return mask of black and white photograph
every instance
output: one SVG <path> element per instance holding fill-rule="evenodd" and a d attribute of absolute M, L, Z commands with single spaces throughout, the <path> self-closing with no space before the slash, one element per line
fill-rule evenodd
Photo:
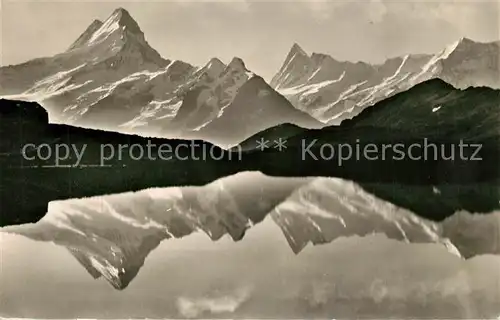
<path fill-rule="evenodd" d="M 500 319 L 500 0 L 217 0 L 0 0 L 0 319 L 412 319 Z"/>

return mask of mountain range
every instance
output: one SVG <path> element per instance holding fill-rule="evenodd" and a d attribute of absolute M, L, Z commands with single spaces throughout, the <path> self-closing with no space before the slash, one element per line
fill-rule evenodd
<path fill-rule="evenodd" d="M 307 54 L 297 43 L 293 45 L 283 64 L 269 83 L 248 69 L 244 61 L 236 56 L 227 64 L 214 57 L 202 66 L 164 58 L 149 45 L 140 27 L 127 11 L 119 7 L 104 21 L 94 20 L 64 53 L 0 68 L 0 96 L 33 102 L 0 99 L 0 231 L 64 247 L 94 279 L 103 278 L 117 290 L 125 290 L 138 275 L 148 256 L 164 241 L 168 243 L 202 232 L 213 242 L 226 238 L 239 243 L 265 222 L 279 228 L 291 252 L 298 255 L 314 246 L 364 237 L 367 242 L 375 236 L 407 243 L 433 243 L 438 256 L 459 261 L 475 257 L 494 270 L 487 255 L 500 255 L 500 61 L 500 42 L 482 43 L 463 38 L 436 54 L 410 54 L 377 64 L 341 61 L 322 53 Z M 103 161 L 102 146 L 139 146 L 143 149 L 164 144 L 177 151 L 170 160 L 133 156 L 131 150 Z M 387 152 L 383 146 L 423 144 L 438 144 L 430 159 L 394 159 L 394 147 Z M 347 145 L 352 148 L 381 147 L 383 157 L 375 160 L 351 155 L 344 160 L 337 153 L 325 157 L 324 151 L 339 150 Z M 85 151 L 81 158 L 70 155 L 63 159 L 25 159 L 41 151 L 41 144 L 59 152 L 62 145 Z M 463 143 L 482 147 L 454 153 L 454 159 L 440 159 L 437 149 L 449 151 Z M 451 269 L 445 271 L 448 284 L 468 275 Z M 431 300 L 448 301 L 422 294 L 422 306 Z M 390 260 L 377 265 L 391 273 Z M 471 294 L 480 285 L 460 288 Z M 461 156 L 482 158 L 475 162 Z M 371 260 L 366 252 L 358 258 Z M 408 271 L 419 268 L 408 264 Z M 29 152 L 23 147 L 34 144 Z M 421 148 L 417 155 L 428 154 Z M 393 280 L 400 286 L 402 279 Z"/>
<path fill-rule="evenodd" d="M 374 65 L 362 62 L 339 61 L 328 55 L 319 53 L 307 54 L 298 44 L 294 44 L 280 69 L 270 83 L 273 88 L 290 100 L 295 107 L 308 113 L 326 124 L 338 124 L 344 119 L 352 118 L 368 107 L 397 93 L 407 90 L 417 84 L 435 78 L 441 79 L 457 88 L 480 87 L 500 88 L 500 42 L 479 43 L 467 38 L 462 38 L 436 54 L 411 54 L 386 60 L 383 64 Z"/>
<path fill-rule="evenodd" d="M 486 213 L 500 208 L 500 173 L 498 165 L 500 158 L 500 115 L 499 111 L 500 91 L 488 88 L 457 89 L 441 80 L 434 78 L 387 99 L 367 109 L 353 119 L 336 126 L 315 130 L 307 130 L 293 125 L 281 125 L 264 131 L 250 138 L 234 149 L 225 151 L 205 141 L 153 139 L 137 136 L 47 123 L 47 112 L 36 103 L 0 100 L 0 134 L 5 138 L 0 140 L 0 163 L 2 167 L 0 195 L 1 226 L 35 222 L 45 215 L 50 201 L 140 190 L 153 187 L 165 187 L 189 185 L 205 185 L 211 181 L 243 171 L 259 171 L 271 176 L 296 177 L 337 177 L 357 182 L 376 196 L 431 220 L 440 221 L 460 210 Z M 25 144 L 46 145 L 54 150 L 61 144 L 78 149 L 87 148 L 79 161 L 74 154 L 56 163 L 54 158 L 27 161 L 21 153 Z M 407 148 L 414 144 L 422 147 L 412 151 L 412 156 L 428 157 L 419 161 L 408 158 L 396 160 L 393 145 L 400 144 Z M 155 153 L 160 145 L 168 145 L 173 151 L 180 146 L 195 146 L 193 153 L 189 147 L 169 159 L 158 158 Z M 379 149 L 374 160 L 355 155 L 354 149 L 364 149 L 373 143 Z M 281 150 L 271 147 L 260 150 L 257 143 L 261 138 L 270 143 L 277 139 L 286 139 L 286 147 Z M 352 155 L 344 159 L 337 155 L 325 157 L 325 150 L 337 150 L 346 144 L 352 148 Z M 120 145 L 141 147 L 145 154 L 139 158 L 128 149 L 117 151 Z M 102 146 L 114 146 L 114 154 L 103 162 Z M 479 145 L 481 150 L 475 147 L 458 150 L 460 143 Z M 153 145 L 152 157 L 145 156 L 149 145 Z M 37 150 L 30 150 L 27 155 L 33 157 Z M 443 148 L 446 157 L 452 156 L 454 160 L 443 158 Z M 469 160 L 473 155 L 481 161 Z M 436 146 L 427 150 L 425 144 Z M 306 153 L 304 145 L 311 145 Z"/>
<path fill-rule="evenodd" d="M 314 245 L 328 243 L 340 237 L 361 236 L 380 233 L 391 239 L 417 243 L 439 243 L 451 253 L 466 258 L 485 253 L 498 254 L 494 239 L 488 233 L 498 232 L 499 214 L 473 216 L 467 213 L 458 213 L 439 223 L 422 218 L 409 211 L 382 200 L 368 193 L 355 183 L 335 178 L 279 178 L 269 177 L 257 172 L 243 172 L 200 187 L 180 187 L 147 189 L 139 192 L 52 202 L 45 217 L 37 223 L 5 227 L 1 231 L 22 235 L 35 240 L 53 242 L 67 248 L 94 278 L 103 277 L 117 289 L 124 289 L 137 274 L 149 253 L 165 240 L 185 237 L 194 232 L 202 231 L 215 242 L 227 234 L 235 241 L 242 241 L 247 230 L 267 218 L 272 219 L 281 229 L 291 249 L 298 255 L 310 242 Z"/>
<path fill-rule="evenodd" d="M 431 79 L 404 91 L 387 98 L 364 110 L 354 118 L 344 120 L 341 125 L 325 127 L 319 130 L 308 130 L 287 124 L 267 129 L 240 144 L 247 149 L 255 148 L 257 139 L 264 138 L 283 137 L 298 146 L 303 139 L 310 141 L 316 138 L 322 141 L 338 141 L 346 137 L 367 139 L 372 141 L 399 142 L 415 139 L 424 139 L 458 143 L 462 140 L 485 142 L 500 137 L 500 109 L 497 104 L 500 99 L 500 91 L 487 87 L 470 87 L 466 89 L 457 89 L 441 79 Z"/>
<path fill-rule="evenodd" d="M 273 149 L 257 152 L 255 148 L 248 148 L 240 161 L 173 162 L 112 160 L 109 167 L 53 167 L 19 168 L 11 166 L 24 164 L 17 151 L 25 142 L 66 143 L 88 143 L 90 152 L 84 164 L 97 160 L 95 146 L 104 143 L 145 143 L 146 139 L 135 136 L 49 124 L 46 111 L 35 103 L 9 103 L 2 99 L 0 127 L 3 136 L 10 138 L 1 140 L 2 166 L 1 187 L 2 219 L 7 219 L 9 224 L 20 224 L 9 217 L 21 215 L 36 204 L 78 195 L 94 195 L 125 190 L 138 190 L 148 186 L 171 185 L 171 188 L 150 189 L 133 193 L 51 202 L 47 211 L 41 206 L 35 207 L 41 220 L 31 218 L 34 223 L 3 227 L 2 231 L 23 235 L 35 240 L 52 242 L 66 247 L 94 278 L 103 277 L 117 289 L 124 289 L 138 273 L 149 253 L 164 240 L 183 237 L 201 230 L 215 241 L 227 234 L 235 241 L 242 240 L 249 228 L 269 217 L 280 227 L 292 251 L 298 254 L 309 244 L 328 243 L 340 237 L 381 233 L 392 239 L 408 242 L 433 242 L 443 244 L 444 249 L 465 258 L 481 254 L 498 254 L 498 214 L 500 195 L 498 165 L 498 152 L 499 90 L 484 88 L 457 89 L 441 80 L 433 79 L 378 103 L 340 126 L 311 130 L 296 127 L 278 126 L 250 139 L 249 143 L 268 134 L 294 133 L 288 137 L 288 149 L 282 152 Z M 484 161 L 479 163 L 452 161 L 389 162 L 362 162 L 352 159 L 339 168 L 330 161 L 301 160 L 297 155 L 297 147 L 303 139 L 339 144 L 359 139 L 368 142 L 410 141 L 422 137 L 454 143 L 460 139 L 485 143 Z M 235 173 L 251 169 L 289 178 L 270 177 L 256 172 Z M 317 177 L 322 175 L 348 178 L 356 182 L 335 178 Z M 11 135 L 14 129 L 21 130 L 24 135 Z M 174 141 L 158 139 L 155 143 L 174 143 Z"/>
<path fill-rule="evenodd" d="M 325 54 L 314 53 L 310 56 L 297 44 L 293 45 L 281 68 L 268 85 L 264 79 L 249 70 L 242 59 L 235 57 L 227 65 L 215 57 L 209 60 L 205 66 L 197 67 L 183 61 L 166 59 L 150 46 L 138 24 L 124 8 L 118 8 L 103 22 L 96 19 L 66 51 L 51 57 L 35 59 L 22 64 L 0 68 L 0 95 L 19 100 L 38 101 L 48 110 L 51 122 L 72 124 L 78 126 L 151 136 L 205 140 L 221 146 L 232 146 L 263 130 L 282 124 L 289 123 L 303 128 L 318 129 L 327 125 L 338 124 L 344 119 L 351 118 L 375 103 L 430 79 L 439 78 L 461 89 L 471 86 L 500 87 L 499 42 L 479 43 L 463 38 L 436 54 L 411 54 L 391 59 L 379 65 L 338 61 Z"/>
<path fill-rule="evenodd" d="M 329 243 L 340 237 L 359 236 L 381 233 L 389 238 L 407 242 L 438 242 L 451 253 L 467 258 L 480 254 L 498 254 L 498 214 L 500 195 L 498 168 L 498 152 L 499 90 L 484 88 L 457 89 L 441 80 L 433 79 L 386 99 L 339 126 L 313 130 L 287 126 L 279 126 L 262 132 L 245 143 L 255 143 L 256 138 L 288 133 L 288 149 L 282 152 L 273 149 L 257 152 L 254 147 L 248 148 L 240 161 L 169 162 L 151 161 L 112 160 L 109 167 L 14 168 L 2 164 L 2 219 L 18 215 L 36 203 L 79 195 L 92 195 L 115 192 L 120 189 L 137 190 L 145 186 L 174 185 L 169 188 L 150 189 L 132 193 L 50 202 L 47 210 L 40 206 L 35 208 L 43 218 L 35 223 L 3 227 L 2 231 L 23 235 L 35 240 L 53 242 L 67 248 L 94 278 L 103 277 L 117 289 L 125 289 L 137 275 L 149 253 L 164 240 L 184 237 L 200 230 L 215 241 L 228 234 L 234 241 L 242 241 L 248 229 L 269 217 L 279 226 L 292 251 L 298 254 L 309 244 Z M 298 157 L 296 147 L 303 140 L 339 144 L 359 139 L 365 142 L 379 143 L 412 141 L 426 136 L 433 141 L 455 143 L 460 139 L 484 143 L 483 161 L 479 163 L 454 161 L 404 162 L 349 161 L 339 168 L 330 161 L 304 160 Z M 93 144 L 129 142 L 145 144 L 145 138 L 47 123 L 48 118 L 45 110 L 35 103 L 6 104 L 4 100 L 0 109 L 1 135 L 10 138 L 1 140 L 2 154 L 8 154 L 7 165 L 18 165 L 24 163 L 15 152 L 26 142 L 47 142 L 87 143 L 89 148 L 84 164 L 97 160 Z M 270 177 L 257 172 L 240 172 L 254 169 L 285 178 Z M 357 182 L 336 178 L 317 177 L 322 175 L 348 177 Z M 21 124 L 23 135 L 10 135 Z M 154 143 L 175 143 L 170 140 L 159 140 Z M 205 186 L 179 187 L 185 185 L 199 185 L 208 182 Z"/>
<path fill-rule="evenodd" d="M 247 69 L 243 61 L 236 57 L 227 65 L 213 57 L 205 66 L 195 67 L 183 61 L 164 59 L 147 42 L 139 26 L 125 9 L 119 8 L 104 22 L 96 20 L 85 31 L 66 51 L 53 57 L 36 59 L 19 65 L 0 68 L 0 94 L 14 96 L 18 98 L 39 101 L 48 109 L 51 122 L 72 124 L 79 126 L 152 136 L 198 138 L 224 145 L 236 143 L 264 129 L 287 122 L 310 128 L 320 128 L 322 124 L 307 114 L 294 108 L 287 100 L 277 93 L 259 76 Z"/>

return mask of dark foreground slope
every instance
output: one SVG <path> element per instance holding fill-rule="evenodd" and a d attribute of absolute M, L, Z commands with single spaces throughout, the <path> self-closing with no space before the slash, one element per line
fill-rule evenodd
<path fill-rule="evenodd" d="M 43 216 L 47 210 L 47 202 L 54 200 L 131 191 L 156 186 L 189 185 L 204 185 L 220 177 L 235 172 L 238 162 L 229 159 L 238 159 L 238 154 L 232 154 L 208 143 L 196 141 L 150 139 L 132 135 L 85 129 L 62 125 L 48 124 L 47 112 L 36 103 L 0 100 L 0 163 L 2 171 L 0 177 L 0 200 L 1 226 L 36 221 Z M 85 149 L 79 163 L 77 153 L 82 154 L 83 147 Z M 221 159 L 203 161 L 203 154 L 209 159 Z M 70 156 L 65 157 L 67 148 Z M 57 161 L 57 151 L 61 160 Z"/>
<path fill-rule="evenodd" d="M 489 212 L 500 207 L 499 171 L 500 167 L 500 91 L 484 87 L 459 90 L 440 80 L 430 80 L 385 100 L 365 110 L 355 118 L 344 122 L 338 127 L 330 127 L 319 130 L 304 130 L 295 126 L 288 125 L 272 128 L 242 143 L 243 148 L 253 155 L 256 169 L 268 174 L 289 176 L 297 175 L 325 174 L 356 181 L 368 191 L 383 199 L 433 219 L 441 220 L 461 209 L 473 212 Z M 274 140 L 280 137 L 287 140 L 287 150 L 281 153 L 271 149 L 260 152 L 255 151 L 257 139 Z"/>
<path fill-rule="evenodd" d="M 337 177 L 355 181 L 375 195 L 432 220 L 441 220 L 459 210 L 474 212 L 490 212 L 500 207 L 499 168 L 499 91 L 485 88 L 473 88 L 463 91 L 454 88 L 439 80 L 431 80 L 373 106 L 354 119 L 341 125 L 320 130 L 307 130 L 286 126 L 276 127 L 244 142 L 240 149 L 228 152 L 201 141 L 190 141 L 150 139 L 101 131 L 48 124 L 46 113 L 36 104 L 1 100 L 0 111 L 1 163 L 2 171 L 0 187 L 2 226 L 36 221 L 45 214 L 48 202 L 59 199 L 75 198 L 137 190 L 152 187 L 203 185 L 222 177 L 243 171 L 260 171 L 271 176 L 302 177 L 312 176 Z M 74 145 L 78 151 L 87 145 L 82 161 L 75 167 L 76 156 L 60 162 L 56 167 L 54 157 L 44 161 L 37 159 L 35 150 L 31 148 L 27 155 L 36 159 L 28 162 L 22 155 L 20 150 L 28 143 L 39 145 L 46 142 L 54 150 L 58 144 Z M 429 149 L 425 160 L 424 143 L 444 148 L 449 158 L 450 148 L 456 148 L 456 154 L 452 160 L 433 154 L 434 150 Z M 101 163 L 101 149 L 103 145 L 113 145 L 115 156 Z M 407 158 L 394 160 L 401 154 L 388 147 L 383 155 L 383 145 L 402 144 Z M 349 145 L 354 153 L 339 163 L 339 145 Z M 262 138 L 269 140 L 269 147 L 263 151 L 256 149 L 256 141 Z M 286 149 L 277 150 L 272 140 L 287 139 Z M 163 150 L 172 151 L 163 154 L 167 161 L 157 157 L 160 144 L 166 146 Z M 421 145 L 410 152 L 420 160 L 409 159 L 408 148 L 413 144 Z M 460 144 L 481 145 L 480 151 L 477 147 L 463 148 L 461 155 L 458 149 Z M 365 156 L 363 150 L 375 148 L 369 144 L 377 144 L 378 151 Z M 119 145 L 129 145 L 122 150 L 120 158 Z M 148 144 L 155 146 L 148 155 Z M 105 147 L 105 155 L 109 157 L 109 147 Z M 356 156 L 356 149 L 361 150 L 361 156 Z M 145 153 L 139 158 L 141 150 Z"/>
<path fill-rule="evenodd" d="M 306 130 L 290 125 L 281 126 L 264 131 L 240 144 L 244 150 L 256 152 L 258 139 L 275 140 L 280 138 L 287 139 L 286 152 L 279 153 L 266 149 L 278 159 L 284 154 L 290 161 L 270 161 L 259 153 L 258 159 L 266 159 L 265 163 L 259 164 L 262 170 L 277 170 L 285 174 L 310 175 L 310 165 L 320 172 L 329 167 L 331 172 L 360 181 L 380 181 L 380 178 L 372 179 L 375 170 L 384 170 L 387 178 L 382 180 L 421 184 L 445 181 L 457 183 L 469 183 L 494 180 L 498 178 L 499 167 L 500 107 L 500 91 L 487 88 L 471 88 L 464 90 L 459 90 L 440 80 L 430 80 L 404 92 L 387 99 L 365 110 L 354 119 L 345 121 L 339 126 L 334 126 L 318 130 Z"/>

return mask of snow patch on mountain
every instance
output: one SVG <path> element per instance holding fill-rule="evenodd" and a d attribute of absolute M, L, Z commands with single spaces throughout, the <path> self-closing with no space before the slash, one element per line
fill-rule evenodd
<path fill-rule="evenodd" d="M 459 88 L 465 88 L 469 86 L 488 86 L 500 89 L 500 64 L 498 58 L 500 51 L 500 42 L 479 43 L 463 37 L 435 55 L 410 54 L 403 57 L 390 59 L 379 65 L 338 61 L 327 55 L 314 53 L 309 57 L 297 44 L 293 46 L 279 71 L 272 79 L 271 85 L 282 94 L 297 108 L 307 112 L 320 121 L 329 124 L 339 124 L 342 120 L 354 117 L 365 108 L 393 95 L 406 90 L 419 83 L 435 78 L 440 78 Z"/>
<path fill-rule="evenodd" d="M 104 39 L 114 32 L 115 31 L 120 29 L 121 27 L 117 21 L 111 18 L 110 18 L 94 33 L 90 39 L 89 38 L 88 44 L 92 44 Z"/>
<path fill-rule="evenodd" d="M 428 62 L 423 66 L 421 72 L 413 76 L 410 80 L 413 85 L 417 84 L 423 81 L 430 79 L 434 73 L 438 72 L 440 67 L 438 64 L 441 61 L 446 59 L 455 51 L 462 40 L 459 40 L 446 47 L 444 50 L 437 54 L 432 56 Z"/>
<path fill-rule="evenodd" d="M 286 96 L 298 94 L 308 95 L 319 92 L 319 90 L 332 84 L 340 81 L 344 78 L 345 74 L 345 70 L 340 77 L 338 79 L 334 80 L 329 80 L 307 85 L 301 85 L 294 87 L 278 91 L 283 95 L 286 97 Z M 313 78 L 314 74 L 310 77 Z"/>
<path fill-rule="evenodd" d="M 212 58 L 204 67 L 196 67 L 182 61 L 164 59 L 148 44 L 142 31 L 136 22 L 124 8 L 118 8 L 104 22 L 94 21 L 70 47 L 67 51 L 53 57 L 38 59 L 16 66 L 0 68 L 0 75 L 7 85 L 0 88 L 0 92 L 26 100 L 36 100 L 48 110 L 50 122 L 146 136 L 157 136 L 170 138 L 203 139 L 219 145 L 233 145 L 260 131 L 287 121 L 308 128 L 322 127 L 320 123 L 305 113 L 297 111 L 287 100 L 282 98 L 257 75 L 248 69 L 241 58 L 234 57 L 227 66 L 217 58 Z M 222 123 L 231 122 L 231 130 L 229 134 Z M 251 113 L 267 119 L 263 121 L 252 118 Z M 245 101 L 246 106 L 240 106 L 236 101 Z"/>

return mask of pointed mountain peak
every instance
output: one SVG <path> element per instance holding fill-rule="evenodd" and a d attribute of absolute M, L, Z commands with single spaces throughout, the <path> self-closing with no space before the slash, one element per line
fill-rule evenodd
<path fill-rule="evenodd" d="M 309 58 L 308 54 L 296 43 L 294 43 L 289 52 L 285 60 L 285 64 L 289 63 L 294 57 L 298 56 L 310 59 Z"/>
<path fill-rule="evenodd" d="M 247 71 L 244 61 L 240 58 L 238 57 L 234 57 L 230 63 L 229 62 L 228 68 L 235 70 Z"/>
<path fill-rule="evenodd" d="M 174 74 L 182 74 L 190 72 L 194 67 L 190 64 L 182 61 L 180 60 L 167 60 L 168 65 L 165 68 L 166 73 L 171 75 Z"/>
<path fill-rule="evenodd" d="M 212 69 L 213 68 L 218 69 L 222 69 L 222 71 L 225 67 L 226 69 L 226 65 L 219 59 L 215 57 L 209 61 L 205 67 L 208 69 Z"/>
<path fill-rule="evenodd" d="M 289 52 L 286 58 L 278 72 L 272 79 L 270 83 L 273 88 L 277 88 L 284 85 L 284 81 L 285 83 L 291 74 L 292 78 L 298 69 L 302 70 L 306 69 L 313 62 L 306 52 L 296 43 L 294 43 Z"/>
<path fill-rule="evenodd" d="M 124 39 L 126 35 L 133 35 L 134 37 L 144 41 L 144 35 L 137 23 L 126 10 L 122 8 L 118 8 L 103 22 L 95 20 L 79 38 L 71 45 L 69 51 L 79 47 L 91 45 L 98 43 L 112 35 L 116 35 L 122 39 Z"/>
<path fill-rule="evenodd" d="M 454 52 L 458 49 L 465 49 L 477 43 L 465 37 L 462 37 L 446 47 L 443 51 L 438 54 L 439 59 L 445 59 L 447 58 Z"/>
<path fill-rule="evenodd" d="M 187 67 L 192 68 L 194 67 L 188 63 L 185 62 L 180 60 L 172 60 L 167 67 L 168 68 L 183 68 Z"/>
<path fill-rule="evenodd" d="M 142 32 L 138 24 L 126 9 L 120 7 L 120 8 L 115 9 L 111 15 L 105 23 L 106 25 L 106 22 L 117 23 L 119 26 L 124 27 L 129 31 L 135 33 L 142 33 Z"/>
<path fill-rule="evenodd" d="M 295 58 L 297 61 L 301 61 L 301 63 L 308 63 L 310 59 L 310 58 L 306 52 L 296 43 L 294 43 L 287 56 L 283 65 L 283 67 L 287 65 L 291 62 L 291 60 Z"/>
<path fill-rule="evenodd" d="M 80 47 L 86 43 L 98 29 L 102 27 L 103 23 L 102 21 L 95 19 L 87 28 L 78 38 L 68 49 L 67 51 L 70 51 Z"/>
<path fill-rule="evenodd" d="M 122 15 L 126 15 L 130 16 L 129 12 L 125 9 L 123 7 L 119 7 L 117 8 L 113 11 L 113 15 L 118 14 Z"/>
<path fill-rule="evenodd" d="M 133 19 L 130 14 L 127 10 L 121 7 L 119 7 L 112 12 L 111 17 L 114 17 L 120 19 L 124 18 L 125 19 Z"/>
<path fill-rule="evenodd" d="M 301 48 L 299 44 L 295 43 L 294 43 L 292 47 L 291 46 L 290 54 L 298 54 L 307 56 L 307 53 Z"/>
<path fill-rule="evenodd" d="M 202 76 L 207 76 L 210 78 L 214 78 L 219 76 L 227 67 L 220 59 L 216 58 L 212 58 L 208 63 L 203 66 L 203 67 L 199 68 L 197 72 Z"/>

